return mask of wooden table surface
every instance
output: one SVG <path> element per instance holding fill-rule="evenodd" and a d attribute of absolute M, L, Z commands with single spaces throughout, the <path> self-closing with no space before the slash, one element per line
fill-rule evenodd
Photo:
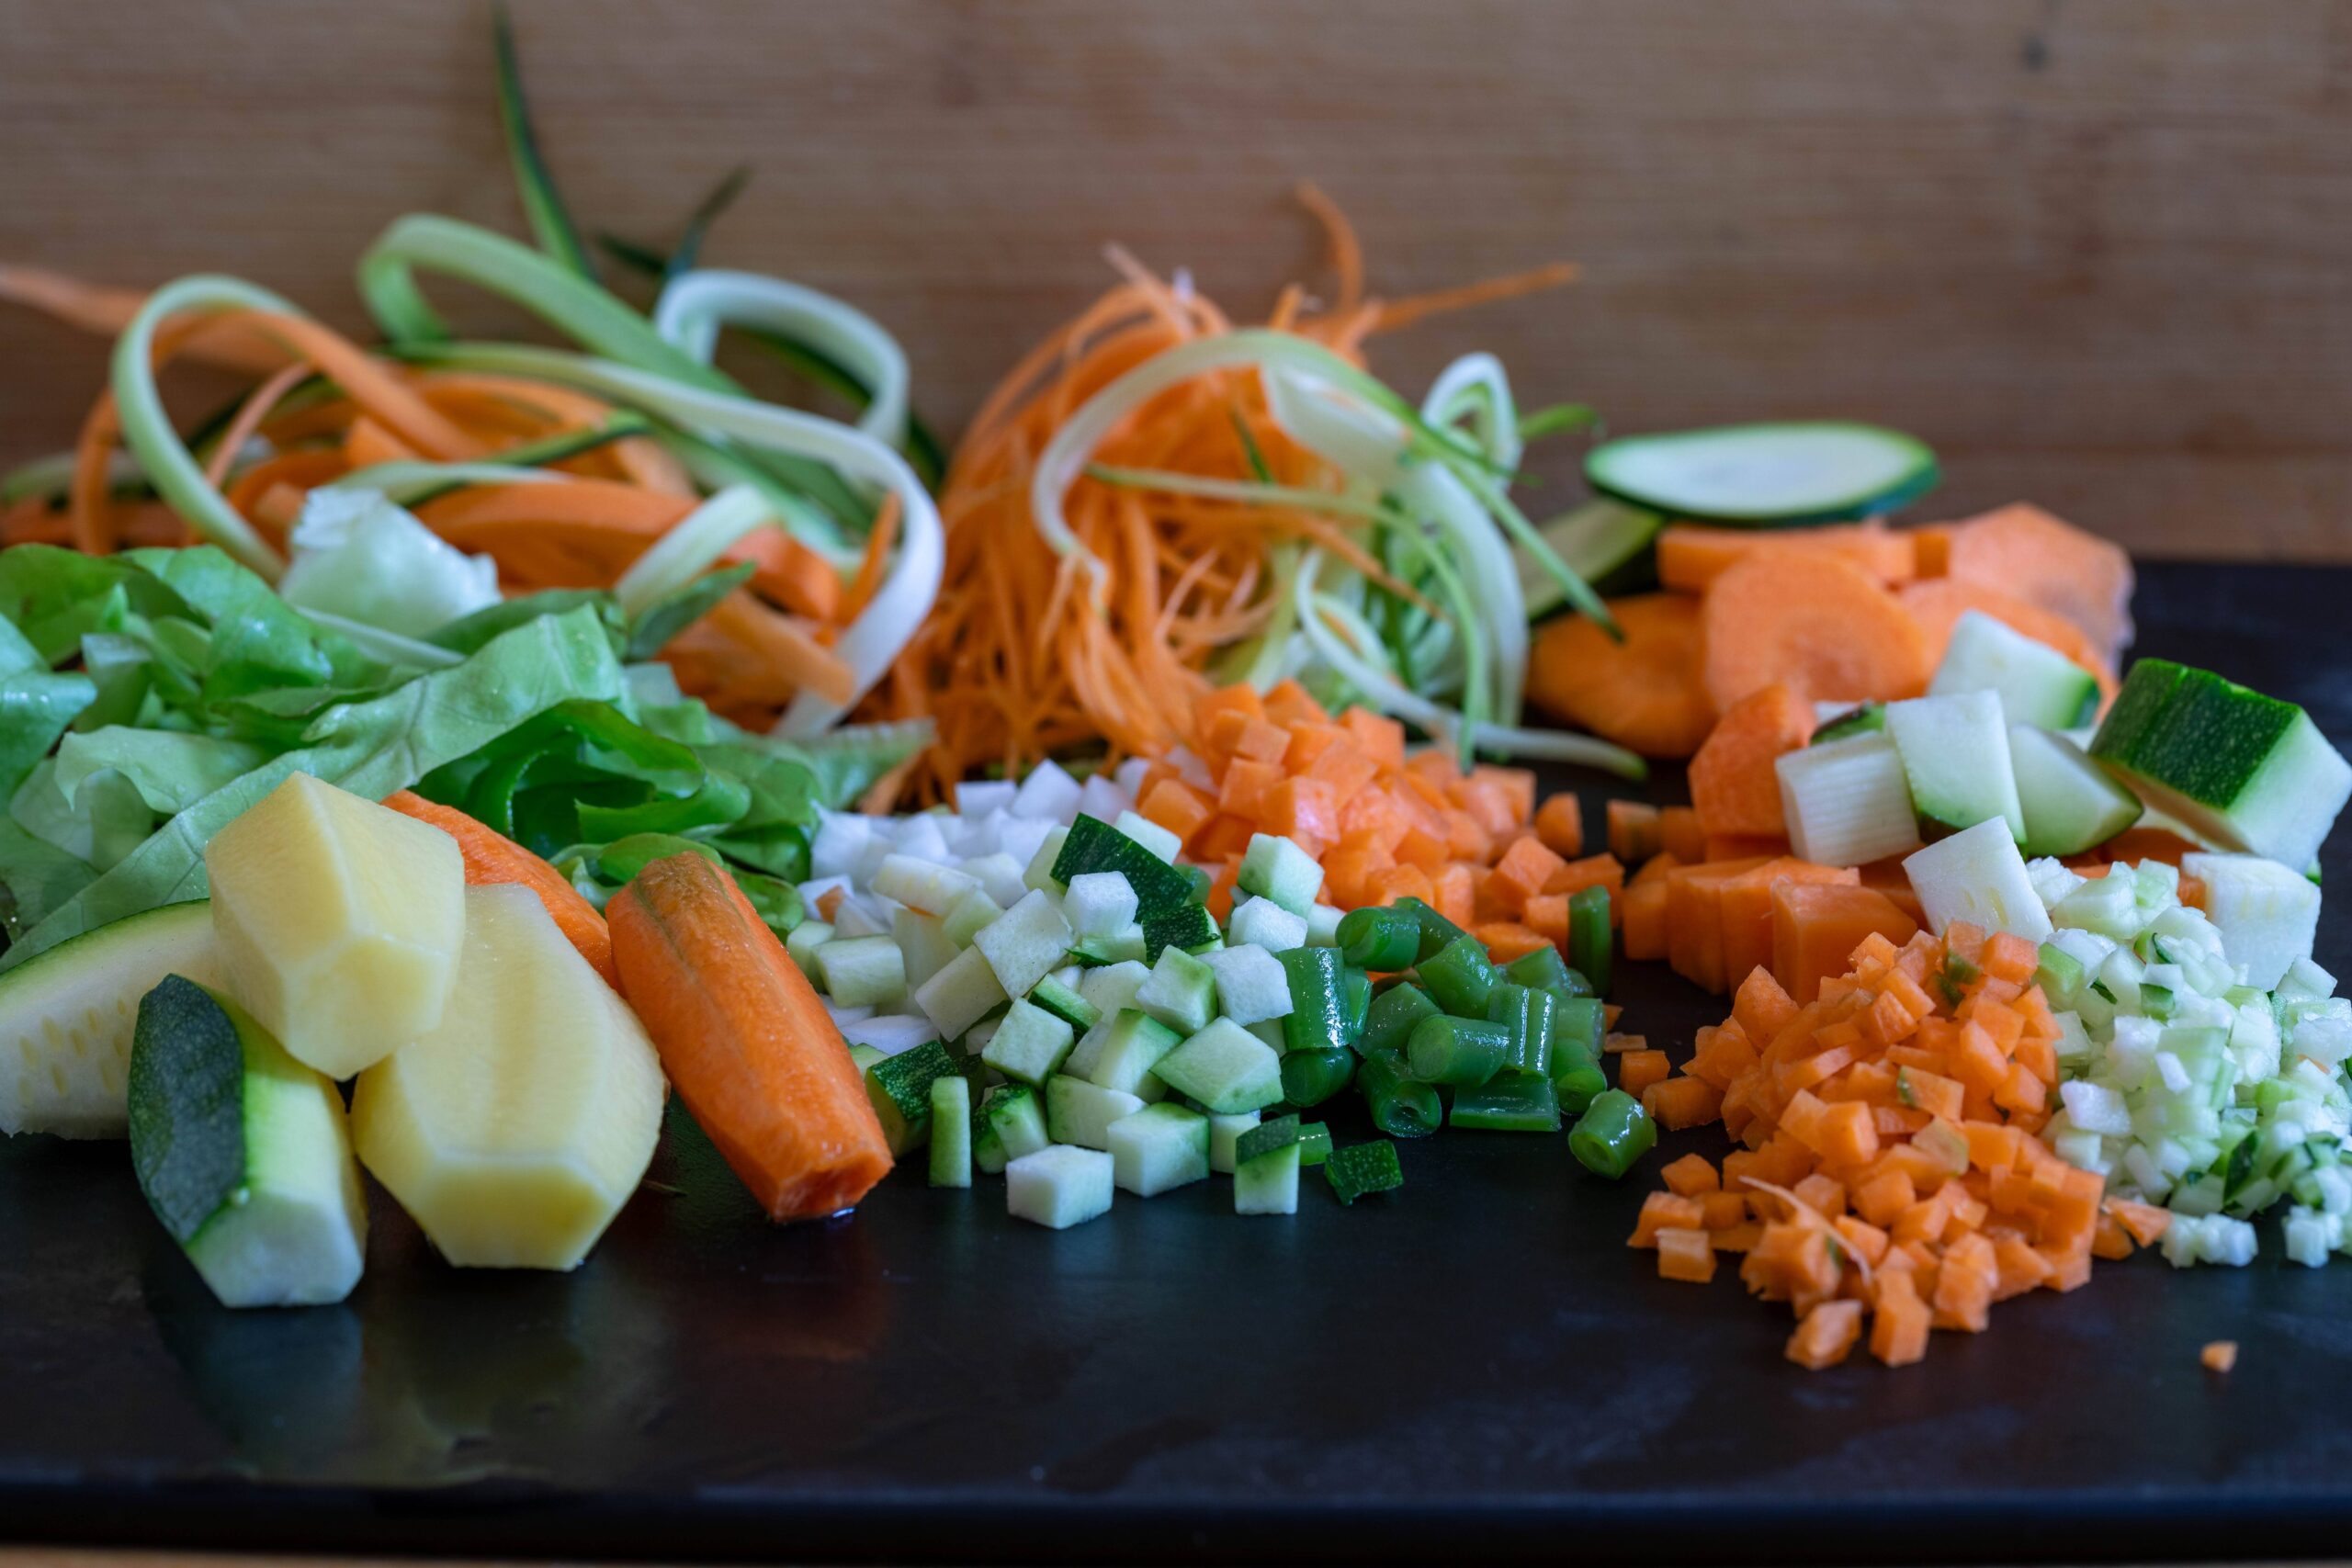
<path fill-rule="evenodd" d="M 1589 400 L 1623 431 L 1813 413 L 1871 417 L 1920 433 L 1949 458 L 1941 511 L 2029 496 L 2152 553 L 2345 558 L 2352 543 L 2352 0 L 1186 0 L 1186 4 L 516 0 L 517 26 L 550 157 L 588 224 L 661 240 L 723 170 L 748 162 L 757 175 L 709 255 L 835 289 L 876 314 L 909 344 L 919 406 L 952 430 L 1022 348 L 1106 282 L 1105 242 L 1194 276 L 1245 318 L 1317 262 L 1315 234 L 1285 193 L 1301 178 L 1320 182 L 1361 223 L 1376 288 L 1393 294 L 1569 257 L 1586 267 L 1577 288 L 1433 324 L 1378 346 L 1375 366 L 1408 388 L 1468 346 L 1503 350 L 1528 400 Z M 349 6 L 215 0 L 0 0 L 0 256 L 140 285 L 198 268 L 242 273 L 353 325 L 352 259 L 392 215 L 421 207 L 516 229 L 494 126 L 484 0 Z M 0 460 L 67 442 L 100 379 L 101 349 L 51 323 L 0 311 Z M 447 288 L 466 320 L 504 319 Z"/>

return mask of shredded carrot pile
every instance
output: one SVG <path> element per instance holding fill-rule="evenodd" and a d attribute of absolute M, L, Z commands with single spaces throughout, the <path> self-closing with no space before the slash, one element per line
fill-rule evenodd
<path fill-rule="evenodd" d="M 1153 492 L 1080 477 L 1067 496 L 1068 521 L 1078 540 L 1113 572 L 1107 604 L 1090 594 L 1081 557 L 1057 555 L 1036 530 L 1029 498 L 1035 461 L 1063 423 L 1117 377 L 1173 346 L 1232 330 L 1227 316 L 1189 287 L 1170 284 L 1114 253 L 1125 280 L 1039 343 L 990 393 L 957 448 L 940 502 L 948 542 L 944 581 L 933 615 L 869 706 L 885 717 L 933 716 L 939 738 L 912 784 L 923 798 L 941 798 L 957 779 L 994 764 L 1012 772 L 1065 748 L 1106 744 L 1111 754 L 1162 755 L 1186 737 L 1192 707 L 1217 685 L 1209 667 L 1216 654 L 1264 630 L 1276 607 L 1276 549 L 1313 544 L 1374 579 L 1385 578 L 1349 525 L 1295 507 Z M 1116 427 L 1093 453 L 1094 462 L 1227 480 L 1328 490 L 1336 478 L 1319 459 L 1290 441 L 1270 414 L 1258 375 L 1248 369 L 1207 373 L 1169 389 Z M 1554 286 L 1573 276 L 1564 265 L 1386 304 L 1364 296 L 1361 248 L 1330 201 L 1308 187 L 1300 196 L 1328 232 L 1337 288 L 1328 307 L 1317 308 L 1296 284 L 1283 289 L 1268 322 L 1359 363 L 1366 338 L 1430 315 Z"/>
<path fill-rule="evenodd" d="M 1800 1320 L 1786 1354 L 1809 1369 L 1838 1363 L 1866 1334 L 1871 1352 L 1890 1366 L 1920 1360 L 1933 1328 L 1982 1332 L 1991 1304 L 2041 1287 L 2067 1292 L 2088 1280 L 2094 1258 L 2120 1258 L 2161 1237 L 2170 1215 L 2148 1205 L 2102 1199 L 2102 1178 L 2065 1164 L 2040 1138 L 2057 1079 L 2057 1025 L 2037 985 L 2035 943 L 1954 922 L 1941 939 L 1921 932 L 1901 947 L 1874 934 L 1854 951 L 1851 971 L 1802 1007 L 1761 966 L 1747 973 L 1724 1025 L 1701 1031 L 1680 1075 L 1658 1077 L 1640 1092 L 1645 1109 L 1669 1130 L 1720 1120 L 1742 1146 L 1716 1167 L 1692 1154 L 1665 1168 L 1666 1189 L 1647 1198 L 1631 1245 L 1657 1249 L 1665 1278 L 1705 1281 L 1721 1253 L 1744 1254 L 1739 1277 L 1755 1295 L 1789 1303 Z"/>
<path fill-rule="evenodd" d="M 360 468 L 394 460 L 493 460 L 518 446 L 606 426 L 617 411 L 597 398 L 529 378 L 417 368 L 377 355 L 316 322 L 262 310 L 240 310 L 168 321 L 158 336 L 158 367 L 179 356 L 259 377 L 215 446 L 209 474 L 238 513 L 281 552 L 308 491 Z M 415 514 L 452 545 L 493 558 L 508 595 L 558 588 L 607 588 L 701 500 L 693 481 L 668 451 L 647 437 L 630 434 L 546 466 L 562 477 L 551 482 L 471 485 L 419 504 Z M 859 570 L 847 583 L 828 560 L 775 528 L 747 536 L 727 558 L 754 565 L 751 580 L 662 651 L 686 690 L 729 718 L 764 729 L 800 688 L 845 700 L 854 678 L 831 646 L 870 595 L 895 536 L 894 499 L 884 500 Z M 113 396 L 102 393 L 83 425 L 71 492 L 62 508 L 33 496 L 0 510 L 0 545 L 39 541 L 99 554 L 134 546 L 195 543 L 188 527 L 160 502 L 120 501 L 108 493 L 108 468 L 119 436 Z M 119 333 L 141 303 L 140 296 L 15 267 L 0 271 L 0 295 L 96 331 Z M 254 437 L 266 444 L 266 455 L 238 467 Z"/>

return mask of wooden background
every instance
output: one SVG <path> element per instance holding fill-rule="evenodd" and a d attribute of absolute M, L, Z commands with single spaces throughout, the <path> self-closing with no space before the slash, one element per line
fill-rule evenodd
<path fill-rule="evenodd" d="M 1184 265 L 1239 315 L 1316 261 L 1313 232 L 1285 194 L 1302 177 L 1320 182 L 1358 218 L 1379 290 L 1397 293 L 1568 256 L 1588 269 L 1575 290 L 1428 325 L 1379 347 L 1376 367 L 1414 389 L 1446 355 L 1482 344 L 1503 352 L 1527 400 L 1590 400 L 1623 431 L 1785 415 L 1863 415 L 1917 431 L 1948 457 L 1947 511 L 2027 495 L 2154 553 L 2352 557 L 2352 0 L 1136 0 L 1134 4 L 955 0 L 515 0 L 526 68 L 552 160 L 585 222 L 660 240 L 726 167 L 750 161 L 757 177 L 709 254 L 836 289 L 882 318 L 910 346 L 919 407 L 951 430 L 1020 349 L 1106 280 L 1101 247 L 1115 237 L 1158 267 Z M 494 125 L 483 0 L 0 0 L 0 256 L 139 284 L 198 268 L 241 272 L 352 324 L 351 260 L 391 215 L 420 207 L 514 228 Z M 101 349 L 46 322 L 0 312 L 0 459 L 64 444 L 100 378 Z"/>

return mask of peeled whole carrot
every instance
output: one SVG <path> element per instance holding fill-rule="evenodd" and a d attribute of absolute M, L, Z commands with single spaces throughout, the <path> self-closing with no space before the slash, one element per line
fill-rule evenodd
<path fill-rule="evenodd" d="M 1776 767 L 1779 756 L 1807 745 L 1815 727 L 1813 705 L 1787 684 L 1776 682 L 1749 694 L 1727 708 L 1689 765 L 1689 784 L 1702 833 L 1718 836 L 1780 836 L 1787 832 Z"/>
<path fill-rule="evenodd" d="M 520 885 L 535 892 L 565 937 L 608 984 L 618 987 L 610 933 L 605 918 L 549 863 L 466 814 L 402 789 L 381 803 L 394 810 L 443 829 L 458 841 L 468 885 Z"/>
<path fill-rule="evenodd" d="M 885 1135 L 838 1030 L 799 969 L 726 873 L 697 854 L 683 853 L 652 862 L 607 906 L 622 994 L 647 1027 L 668 1075 L 695 1120 L 774 1220 L 828 1216 L 854 1206 L 893 1167 Z"/>
<path fill-rule="evenodd" d="M 1873 701 L 1918 695 L 1934 666 L 1928 641 L 1917 622 L 1879 581 L 1848 562 L 1831 556 L 1758 552 L 1734 564 L 1714 580 L 1702 604 L 1704 690 L 1719 713 L 1762 687 L 1783 682 L 1806 701 Z"/>
<path fill-rule="evenodd" d="M 1620 643 L 1586 617 L 1571 616 L 1553 621 L 1540 631 L 1529 659 L 1528 696 L 1537 706 L 1649 757 L 1687 757 L 1696 750 L 1714 722 L 1714 710 L 1702 679 L 1700 615 L 1697 602 L 1682 594 L 1653 593 L 1616 599 L 1610 607 L 1625 637 Z"/>

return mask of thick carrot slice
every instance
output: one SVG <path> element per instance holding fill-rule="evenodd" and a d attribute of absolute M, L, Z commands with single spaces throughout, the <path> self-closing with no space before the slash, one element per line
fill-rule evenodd
<path fill-rule="evenodd" d="M 1788 882 L 1776 886 L 1771 892 L 1771 972 L 1782 988 L 1800 1004 L 1813 1000 L 1823 981 L 1846 975 L 1854 951 L 1874 933 L 1898 945 L 1910 940 L 1919 926 L 1881 891 L 1855 885 Z"/>
<path fill-rule="evenodd" d="M 1917 620 L 1926 642 L 1930 667 L 1940 659 L 1959 617 L 1972 608 L 1990 615 L 2026 636 L 2049 646 L 2098 678 L 2104 693 L 2111 695 L 2116 684 L 2111 663 L 2094 641 L 2073 622 L 1996 586 L 1957 577 L 1943 577 L 1908 584 L 1899 592 L 1902 604 Z"/>
<path fill-rule="evenodd" d="M 778 1221 L 825 1216 L 854 1206 L 893 1166 L 883 1132 L 836 1026 L 801 973 L 726 873 L 696 854 L 682 854 L 653 862 L 611 900 L 608 911 L 623 995 L 646 1025 L 668 1074 L 696 1121 L 771 1216 Z"/>
<path fill-rule="evenodd" d="M 1856 525 L 1777 531 L 1676 524 L 1662 531 L 1656 544 L 1660 585 L 1670 591 L 1702 594 L 1723 571 L 1749 555 L 1764 551 L 1837 556 L 1891 586 L 1917 576 L 1911 535 L 1890 532 L 1883 524 L 1872 522 Z"/>
<path fill-rule="evenodd" d="M 2120 547 L 2029 504 L 2013 504 L 1946 527 L 1944 570 L 1949 576 L 1996 588 L 2063 618 L 2079 629 L 2102 664 L 2111 664 L 2132 637 L 2129 607 L 2135 578 L 2128 554 Z"/>
<path fill-rule="evenodd" d="M 1897 699 L 1918 694 L 1934 667 L 1926 638 L 1916 621 L 1883 586 L 1856 567 L 1836 557 L 1760 552 L 1736 562 L 1716 578 L 1704 601 L 1702 629 L 1704 686 L 1718 712 L 1767 685 L 1783 682 L 1806 701 L 1863 701 Z"/>
<path fill-rule="evenodd" d="M 468 885 L 519 885 L 530 888 L 538 897 L 565 937 L 607 983 L 617 985 L 610 932 L 605 919 L 550 863 L 466 814 L 403 790 L 388 796 L 382 804 L 407 816 L 442 829 L 458 842 Z"/>
<path fill-rule="evenodd" d="M 1783 836 L 1787 829 L 1775 765 L 1781 754 L 1805 747 L 1815 728 L 1813 705 L 1790 686 L 1777 682 L 1751 693 L 1728 707 L 1690 763 L 1689 782 L 1701 829 L 1707 836 Z"/>
<path fill-rule="evenodd" d="M 1753 970 L 1771 964 L 1774 949 L 1774 898 L 1778 888 L 1791 884 L 1858 886 L 1860 874 L 1853 869 L 1826 866 L 1792 858 L 1779 858 L 1721 883 L 1717 905 L 1722 928 L 1723 977 L 1725 987 L 1736 991 Z"/>
<path fill-rule="evenodd" d="M 1713 723 L 1713 712 L 1701 677 L 1699 609 L 1687 596 L 1660 593 L 1631 596 L 1610 603 L 1625 639 L 1614 641 L 1593 622 L 1579 616 L 1561 617 L 1542 628 L 1529 659 L 1528 696 L 1538 707 L 1650 757 L 1686 757 L 1695 750 Z"/>

